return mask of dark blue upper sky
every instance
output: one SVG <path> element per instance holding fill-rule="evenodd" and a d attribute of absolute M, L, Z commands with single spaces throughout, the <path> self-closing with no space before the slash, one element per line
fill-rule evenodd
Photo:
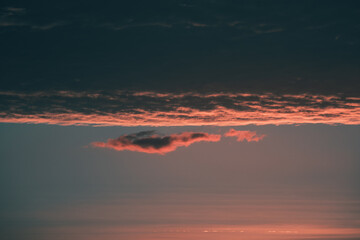
<path fill-rule="evenodd" d="M 359 95 L 359 69 L 360 3 L 355 1 L 200 1 L 167 0 L 163 1 L 4 1 L 0 4 L 1 90 L 94 90 L 124 89 L 141 90 L 200 90 L 204 91 L 229 90 L 279 92 L 310 92 L 330 94 L 345 93 L 352 95 Z"/>

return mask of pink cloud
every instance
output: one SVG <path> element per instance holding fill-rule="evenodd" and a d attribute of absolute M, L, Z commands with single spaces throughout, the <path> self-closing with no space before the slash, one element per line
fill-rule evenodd
<path fill-rule="evenodd" d="M 30 93 L 12 92 L 0 92 L 2 100 L 0 115 L 0 122 L 15 123 L 39 123 L 65 125 L 123 126 L 201 126 L 205 125 L 222 126 L 264 125 L 271 124 L 277 125 L 298 124 L 327 124 L 332 125 L 336 124 L 355 125 L 360 125 L 360 98 L 331 95 L 315 95 L 305 94 L 295 95 L 289 94 L 285 95 L 246 93 L 228 93 L 224 92 L 208 94 L 204 94 L 189 92 L 182 93 L 146 92 L 119 92 L 115 91 L 111 93 L 95 92 L 84 92 L 57 91 L 53 92 L 34 92 Z M 29 102 L 34 103 L 30 108 L 25 108 Z"/>
<path fill-rule="evenodd" d="M 155 134 L 152 130 L 147 132 L 140 132 L 135 134 L 125 135 L 121 136 L 116 139 L 110 139 L 106 142 L 93 142 L 92 146 L 96 147 L 113 149 L 119 151 L 124 151 L 124 150 L 140 152 L 158 154 L 162 155 L 174 151 L 179 147 L 185 146 L 186 147 L 196 142 L 206 141 L 209 142 L 216 142 L 220 140 L 222 136 L 215 134 L 211 134 L 200 132 L 185 132 L 177 134 L 172 134 L 168 136 L 162 136 Z"/>
<path fill-rule="evenodd" d="M 266 135 L 257 135 L 257 133 L 253 131 L 238 131 L 234 129 L 230 129 L 227 133 L 224 134 L 224 136 L 229 137 L 237 137 L 237 141 L 242 141 L 247 140 L 245 141 L 250 142 L 254 141 L 257 142 L 263 139 Z"/>

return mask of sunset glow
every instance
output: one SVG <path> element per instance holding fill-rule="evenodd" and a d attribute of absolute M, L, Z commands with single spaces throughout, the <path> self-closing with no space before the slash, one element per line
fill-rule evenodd
<path fill-rule="evenodd" d="M 137 0 L 105 1 L 83 0 L 67 1 L 3 0 L 0 4 L 0 240 L 360 240 L 360 1 L 350 0 L 304 1 L 264 0 Z"/>

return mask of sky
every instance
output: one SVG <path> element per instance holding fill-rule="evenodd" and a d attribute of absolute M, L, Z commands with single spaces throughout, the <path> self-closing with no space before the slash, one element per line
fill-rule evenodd
<path fill-rule="evenodd" d="M 106 1 L 5 1 L 0 2 L 0 192 L 0 237 L 13 240 L 81 240 L 102 239 L 106 240 L 197 239 L 360 239 L 360 234 L 360 90 L 360 5 L 358 1 L 232 1 L 228 0 Z"/>

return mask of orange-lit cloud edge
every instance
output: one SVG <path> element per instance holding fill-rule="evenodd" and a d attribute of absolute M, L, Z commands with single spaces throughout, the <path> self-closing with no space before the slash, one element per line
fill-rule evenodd
<path fill-rule="evenodd" d="M 172 134 L 168 136 L 162 136 L 155 134 L 152 131 L 148 132 L 142 132 L 135 134 L 123 135 L 115 139 L 108 139 L 107 142 L 94 142 L 90 144 L 94 147 L 107 148 L 119 151 L 126 151 L 124 150 L 154 154 L 158 154 L 163 155 L 167 153 L 175 151 L 179 147 L 187 147 L 196 142 L 217 142 L 221 140 L 221 135 L 217 134 L 211 134 L 203 132 L 185 132 L 176 134 Z M 266 135 L 258 135 L 253 131 L 238 131 L 231 129 L 223 135 L 226 137 L 230 137 L 234 136 L 237 137 L 237 141 L 257 142 L 263 139 Z"/>
<path fill-rule="evenodd" d="M 154 134 L 143 137 L 137 137 L 135 134 L 131 135 L 123 135 L 116 139 L 110 139 L 106 142 L 93 142 L 92 146 L 96 147 L 107 148 L 113 149 L 118 151 L 122 151 L 126 150 L 139 152 L 160 154 L 163 155 L 169 152 L 175 151 L 179 147 L 185 146 L 186 147 L 196 142 L 206 141 L 207 142 L 217 142 L 221 140 L 221 135 L 204 133 L 202 132 L 184 132 L 177 134 L 172 134 L 168 136 L 161 136 Z"/>
<path fill-rule="evenodd" d="M 1 97 L 12 99 L 3 103 L 6 109 L 0 112 L 0 122 L 9 123 L 23 123 L 69 125 L 116 126 L 200 126 L 208 125 L 219 126 L 272 125 L 305 124 L 333 124 L 356 125 L 360 124 L 360 98 L 354 97 L 303 94 L 295 95 L 288 94 L 284 95 L 244 93 L 227 93 L 203 94 L 189 92 L 185 93 L 123 92 L 119 91 L 109 94 L 98 92 L 80 92 L 58 91 L 54 92 L 17 93 L 13 92 L 0 92 Z M 28 102 L 40 100 L 48 101 L 40 107 L 36 105 L 28 106 Z M 82 105 L 78 104 L 79 100 L 86 102 Z M 62 105 L 63 102 L 71 104 Z M 77 107 L 68 107 L 73 105 Z M 29 107 L 31 111 L 26 110 Z"/>
<path fill-rule="evenodd" d="M 263 139 L 266 135 L 257 135 L 256 132 L 252 131 L 239 131 L 234 129 L 230 129 L 227 133 L 224 134 L 224 136 L 229 137 L 237 137 L 237 141 L 242 141 L 246 140 L 248 142 L 253 142 L 251 141 L 257 142 Z"/>

